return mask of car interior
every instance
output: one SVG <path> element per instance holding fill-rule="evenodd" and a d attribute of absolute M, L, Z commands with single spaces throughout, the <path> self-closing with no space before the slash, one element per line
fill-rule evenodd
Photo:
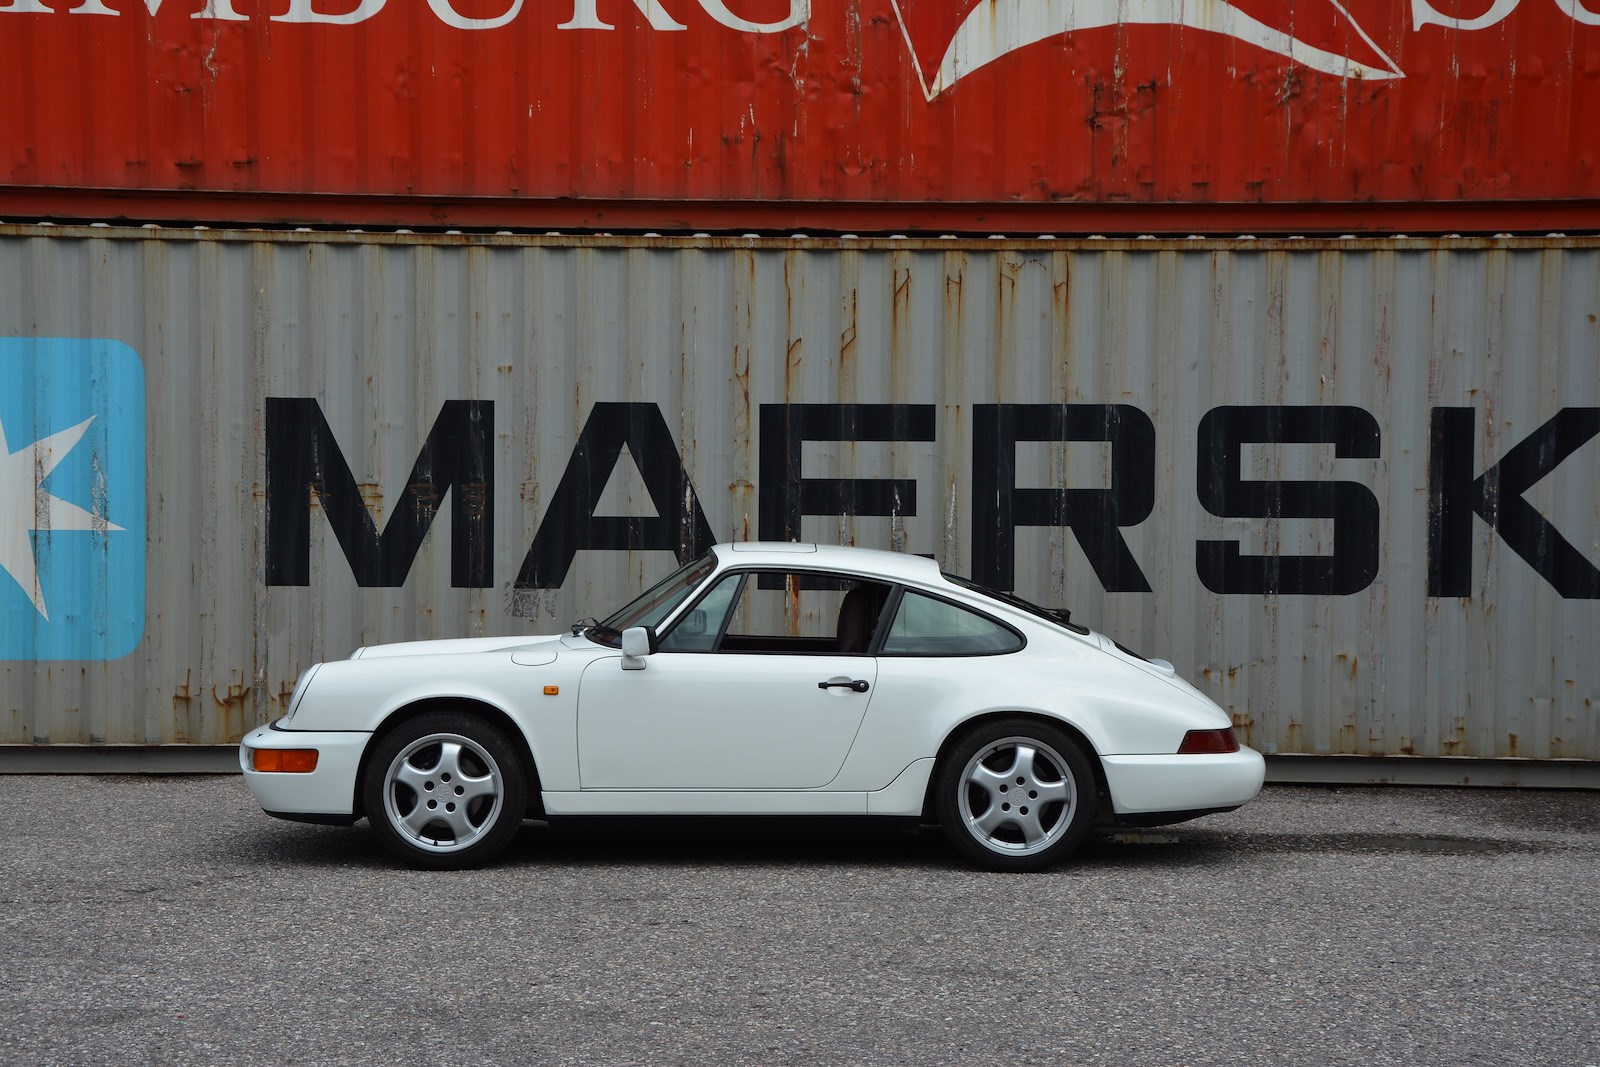
<path fill-rule="evenodd" d="M 753 652 L 824 655 L 866 653 L 891 591 L 890 585 L 867 581 L 828 579 L 823 583 L 799 581 L 798 576 L 762 574 L 746 581 L 738 603 L 724 622 L 725 629 L 715 649 L 722 652 Z M 843 590 L 837 612 L 824 615 L 826 603 Z M 832 618 L 832 636 L 821 629 Z M 800 631 L 786 634 L 772 632 L 781 628 Z"/>

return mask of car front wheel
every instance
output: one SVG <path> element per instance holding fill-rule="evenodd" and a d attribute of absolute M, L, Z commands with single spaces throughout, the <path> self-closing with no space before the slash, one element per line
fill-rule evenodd
<path fill-rule="evenodd" d="M 406 721 L 381 740 L 369 760 L 364 785 L 365 810 L 374 832 L 390 852 L 411 865 L 433 869 L 455 869 L 483 863 L 503 849 L 521 824 L 526 800 L 526 776 L 514 746 L 501 730 L 477 717 L 455 712 L 431 712 Z"/>
<path fill-rule="evenodd" d="M 1083 749 L 1062 730 L 1037 720 L 1018 718 L 993 721 L 971 731 L 950 750 L 937 773 L 935 806 L 942 827 L 956 849 L 975 863 L 995 870 L 1028 871 L 1044 869 L 1066 858 L 1081 842 L 1095 818 L 1096 782 Z"/>

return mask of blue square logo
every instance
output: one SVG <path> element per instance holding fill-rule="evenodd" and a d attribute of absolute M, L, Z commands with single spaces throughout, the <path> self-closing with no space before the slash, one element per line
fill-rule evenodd
<path fill-rule="evenodd" d="M 143 366 L 134 349 L 112 340 L 0 338 L 0 660 L 111 660 L 130 654 L 142 639 L 145 621 L 145 384 Z"/>

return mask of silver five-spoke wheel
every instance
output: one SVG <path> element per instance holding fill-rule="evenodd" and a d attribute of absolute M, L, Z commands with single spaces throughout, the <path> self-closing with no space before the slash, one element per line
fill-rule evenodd
<path fill-rule="evenodd" d="M 935 813 L 953 845 L 970 859 L 992 869 L 1017 871 L 1042 869 L 1066 857 L 1077 847 L 1093 822 L 1098 800 L 1097 785 L 1088 754 L 1065 729 L 1043 719 L 1008 717 L 977 724 L 955 739 L 937 767 L 934 788 Z"/>
<path fill-rule="evenodd" d="M 455 868 L 483 862 L 501 850 L 514 835 L 525 814 L 531 769 L 503 729 L 479 716 L 455 711 L 434 711 L 405 720 L 381 736 L 368 759 L 363 788 L 364 810 L 375 833 L 390 851 L 413 865 L 434 868 Z"/>
<path fill-rule="evenodd" d="M 420 849 L 445 853 L 467 849 L 495 824 L 503 804 L 504 774 L 490 753 L 471 739 L 454 733 L 429 734 L 410 743 L 391 761 L 384 780 L 384 813 L 398 831 Z"/>
<path fill-rule="evenodd" d="M 966 787 L 960 791 L 959 804 L 961 816 L 974 838 L 997 853 L 1024 856 L 1044 851 L 1060 838 L 1071 823 L 1077 796 L 1076 784 L 1064 758 L 1050 746 L 1029 737 L 1006 737 L 987 744 L 968 761 L 961 775 Z"/>

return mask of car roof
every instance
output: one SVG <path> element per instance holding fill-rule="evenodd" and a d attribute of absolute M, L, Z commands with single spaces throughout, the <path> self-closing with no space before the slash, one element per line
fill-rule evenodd
<path fill-rule="evenodd" d="M 714 546 L 720 561 L 728 565 L 837 570 L 875 576 L 890 581 L 909 581 L 924 584 L 942 584 L 940 568 L 934 560 L 918 555 L 864 548 L 807 543 L 754 541 L 725 543 Z"/>

